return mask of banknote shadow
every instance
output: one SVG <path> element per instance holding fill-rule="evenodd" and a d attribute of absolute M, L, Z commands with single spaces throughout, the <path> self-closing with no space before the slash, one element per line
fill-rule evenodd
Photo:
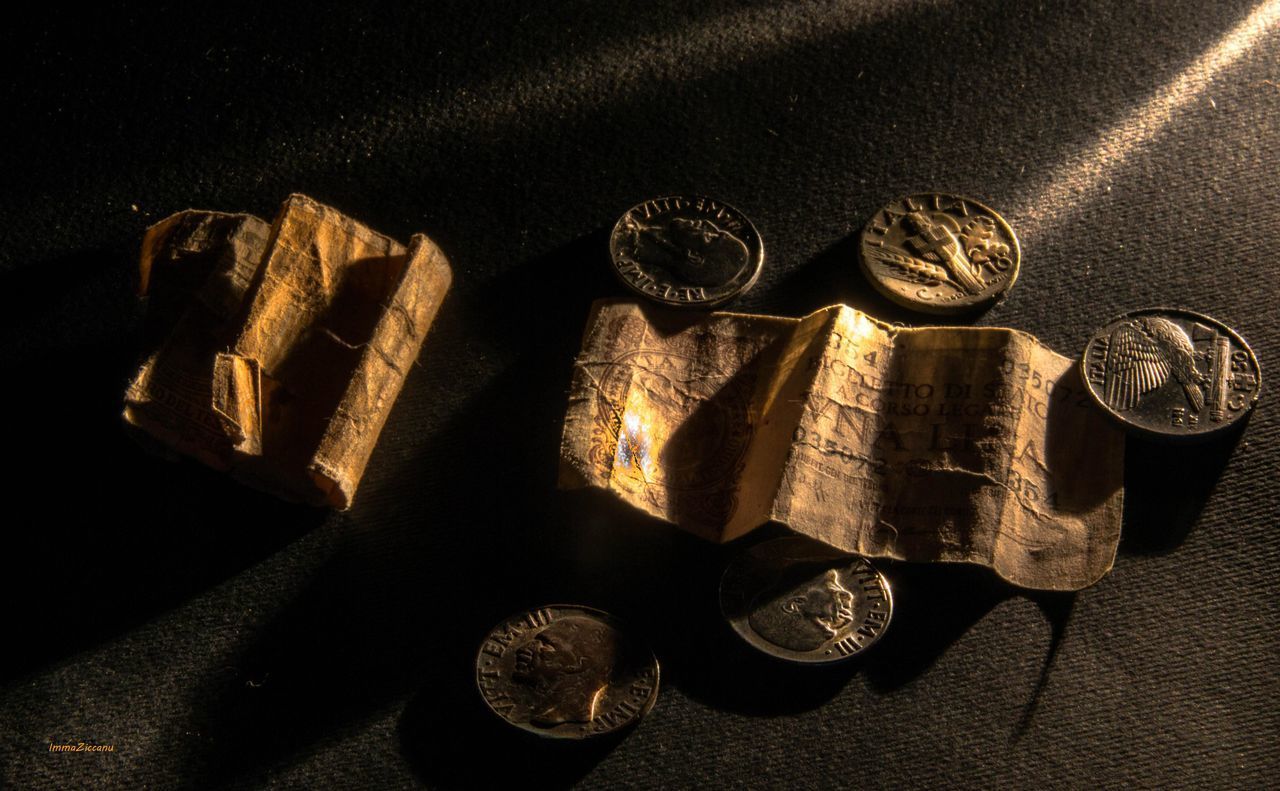
<path fill-rule="evenodd" d="M 1032 689 L 1008 738 L 1015 743 L 1031 728 L 1043 693 L 1049 682 L 1074 608 L 1075 594 L 1019 590 L 1011 587 L 987 570 L 975 566 L 956 564 L 880 564 L 894 589 L 894 610 L 893 621 L 881 640 L 861 661 L 861 669 L 871 690 L 888 696 L 927 674 L 943 654 L 1000 605 L 1013 599 L 1022 598 L 1035 604 L 1051 631 Z"/>
<path fill-rule="evenodd" d="M 555 454 L 549 433 L 529 430 L 513 438 L 502 421 L 493 420 L 518 396 L 527 371 L 510 370 L 468 399 L 444 425 L 426 435 L 414 435 L 402 406 L 416 411 L 415 397 L 434 399 L 448 386 L 448 364 L 415 372 L 409 401 L 396 406 L 352 510 L 322 537 L 325 548 L 299 593 L 279 605 L 239 648 L 233 668 L 204 680 L 192 694 L 192 719 L 210 738 L 185 752 L 184 771 L 219 782 L 254 782 L 355 722 L 377 715 L 395 700 L 411 700 L 402 715 L 390 715 L 388 726 L 398 734 L 398 751 L 423 781 L 435 786 L 474 787 L 487 775 L 502 776 L 506 768 L 476 762 L 477 746 L 492 738 L 474 681 L 475 654 L 488 627 L 514 612 L 551 601 L 580 599 L 571 588 L 561 590 L 554 555 L 560 543 L 548 537 L 545 492 L 553 490 L 553 480 L 543 474 L 495 478 L 493 463 Z M 553 771 L 574 772 L 557 761 Z"/>
<path fill-rule="evenodd" d="M 1044 592 L 1032 596 L 1051 629 L 1050 641 L 1033 691 L 1025 706 L 1017 725 L 1011 735 L 1011 742 L 1019 741 L 1031 728 L 1043 693 L 1047 686 L 1059 651 L 1064 641 L 1067 627 L 1073 614 L 1077 593 L 1056 593 Z"/>
<path fill-rule="evenodd" d="M 12 521 L 0 563 L 5 599 L 10 605 L 0 620 L 8 639 L 0 664 L 0 679 L 31 672 L 64 656 L 88 650 L 138 626 L 259 562 L 324 521 L 326 512 L 284 502 L 248 488 L 195 462 L 148 450 L 128 434 L 121 418 L 124 391 L 140 360 L 144 322 L 143 308 L 133 294 L 134 249 L 93 249 L 31 264 L 0 279 L 0 326 L 12 346 L 3 366 L 17 379 L 0 393 L 0 414 L 7 416 L 5 442 L 12 459 L 21 459 L 7 477 Z M 89 305 L 111 305 L 94 320 L 84 320 Z"/>
<path fill-rule="evenodd" d="M 1235 451 L 1247 427 L 1242 424 L 1222 436 L 1193 444 L 1169 444 L 1132 437 L 1127 438 L 1125 448 L 1125 484 L 1124 521 L 1120 542 L 1120 551 L 1135 555 L 1161 555 L 1177 550 L 1195 527 L 1225 468 Z"/>
<path fill-rule="evenodd" d="M 747 539 L 722 546 L 700 541 L 696 557 L 678 568 L 675 574 L 667 574 L 659 612 L 664 620 L 659 645 L 670 683 L 689 697 L 717 709 L 761 717 L 794 714 L 816 709 L 837 695 L 852 677 L 850 666 L 802 666 L 769 656 L 748 644 L 733 631 L 721 610 L 720 585 L 727 564 L 748 544 L 794 534 L 782 526 L 773 524 L 755 530 Z"/>
<path fill-rule="evenodd" d="M 620 502 L 611 493 L 595 490 L 563 491 L 558 498 L 559 545 L 563 554 L 556 568 L 565 580 L 573 580 L 576 594 L 624 619 L 640 636 L 649 641 L 660 664 L 661 685 L 717 708 L 764 716 L 810 710 L 834 696 L 848 679 L 848 673 L 827 673 L 780 662 L 756 651 L 738 638 L 727 625 L 719 608 L 719 584 L 727 561 L 738 552 L 738 545 L 724 546 L 704 540 Z M 766 526 L 752 534 L 752 541 L 791 533 L 780 526 Z M 660 716 L 663 704 L 661 694 L 653 716 Z"/>
<path fill-rule="evenodd" d="M 651 645 L 660 665 L 661 689 L 675 688 L 687 696 L 719 709 L 764 716 L 812 710 L 835 695 L 850 677 L 846 671 L 797 667 L 768 657 L 747 645 L 730 630 L 720 610 L 718 590 L 725 564 L 739 549 L 709 542 L 627 506 L 607 492 L 588 489 L 558 493 L 550 522 L 558 527 L 543 535 L 548 554 L 540 559 L 542 601 L 577 601 L 612 612 Z M 780 526 L 766 526 L 752 534 L 752 541 L 791 533 Z M 662 692 L 651 717 L 662 717 Z M 540 594 L 528 593 L 522 601 L 531 602 Z"/>
<path fill-rule="evenodd" d="M 589 548 L 598 545 L 565 522 L 580 515 L 557 511 L 556 463 L 567 384 L 591 297 L 601 292 L 598 262 L 600 235 L 596 231 L 488 281 L 459 282 L 447 299 L 382 433 L 343 529 L 325 535 L 329 553 L 300 594 L 281 606 L 244 646 L 233 672 L 198 689 L 194 718 L 211 738 L 184 756 L 189 772 L 222 781 L 255 779 L 354 721 L 361 721 L 400 699 L 411 701 L 394 722 L 400 754 L 423 783 L 474 788 L 492 776 L 518 781 L 545 776 L 549 785 L 568 784 L 586 772 L 611 741 L 565 753 L 536 739 L 531 746 L 485 708 L 474 682 L 476 652 L 489 627 L 515 613 L 548 603 L 577 601 L 625 615 L 635 609 L 625 573 L 609 578 L 603 590 L 588 582 L 599 565 Z M 491 742 L 530 760 L 522 774 L 516 762 L 477 762 L 475 746 Z M 458 390 L 457 379 L 483 360 L 499 372 L 476 389 Z M 583 522 L 604 539 L 603 558 L 622 532 Z M 553 297 L 563 310 L 544 310 Z"/>
<path fill-rule="evenodd" d="M 987 569 L 967 564 L 922 564 L 881 562 L 877 564 L 889 581 L 894 600 L 892 621 L 879 642 L 857 661 L 871 689 L 888 695 L 912 682 L 927 672 L 942 654 L 1000 603 L 1018 593 Z"/>
<path fill-rule="evenodd" d="M 757 716 L 769 716 L 813 710 L 836 695 L 849 678 L 848 668 L 798 667 L 758 652 L 733 633 L 720 610 L 719 586 L 727 562 L 747 543 L 792 534 L 780 525 L 767 525 L 753 532 L 747 541 L 722 546 L 697 537 L 619 502 L 612 494 L 595 490 L 564 492 L 561 497 L 561 536 L 568 551 L 560 569 L 566 579 L 575 579 L 578 594 L 624 618 L 642 636 L 650 641 L 660 664 L 662 688 L 677 688 L 681 693 L 714 708 Z M 662 694 L 652 716 L 661 716 Z"/>

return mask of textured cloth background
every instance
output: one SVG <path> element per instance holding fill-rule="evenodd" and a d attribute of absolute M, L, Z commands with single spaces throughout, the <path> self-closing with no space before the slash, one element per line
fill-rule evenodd
<path fill-rule="evenodd" d="M 1280 262 L 1280 3 L 957 2 L 521 4 L 468 1 L 416 9 L 198 5 L 144 15 L 136 11 L 52 12 L 4 27 L 0 166 L 0 321 L 4 328 L 6 495 L 0 765 L 11 788 L 256 785 L 373 787 L 580 784 L 585 787 L 1264 787 L 1280 772 L 1277 483 Z M 631 514 L 605 500 L 553 489 L 569 369 L 591 299 L 624 293 L 606 268 L 606 230 L 623 210 L 644 197 L 689 190 L 718 196 L 752 216 L 767 243 L 765 275 L 738 309 L 796 315 L 843 300 L 885 319 L 917 321 L 876 298 L 856 270 L 856 233 L 875 209 L 898 195 L 929 189 L 968 194 L 1004 211 L 1023 242 L 1023 272 L 1007 300 L 975 321 L 1019 328 L 1074 356 L 1094 327 L 1124 310 L 1165 303 L 1217 316 L 1252 341 L 1269 385 L 1244 435 L 1201 447 L 1129 446 L 1125 539 L 1112 575 L 1077 596 L 1025 596 L 970 568 L 890 567 L 897 603 L 894 626 L 861 664 L 819 671 L 778 666 L 741 645 L 719 620 L 715 594 L 726 551 Z M 401 240 L 425 230 L 449 253 L 456 285 L 392 414 L 352 511 L 341 515 L 281 504 L 189 462 L 171 463 L 143 453 L 121 430 L 121 395 L 142 347 L 143 312 L 131 295 L 139 240 L 148 224 L 188 206 L 271 215 L 289 191 L 306 192 Z M 495 621 L 516 610 L 560 600 L 612 609 L 651 639 L 664 667 L 660 702 L 639 728 L 612 744 L 528 744 L 490 720 L 473 688 L 476 644 Z M 50 754 L 50 742 L 114 744 L 113 754 Z"/>

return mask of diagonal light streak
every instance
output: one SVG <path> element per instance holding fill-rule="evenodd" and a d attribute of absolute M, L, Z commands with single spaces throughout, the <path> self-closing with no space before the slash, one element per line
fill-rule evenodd
<path fill-rule="evenodd" d="M 1051 233 L 1072 216 L 1073 211 L 1094 197 L 1132 156 L 1148 146 L 1176 117 L 1179 112 L 1204 92 L 1218 75 L 1238 62 L 1264 37 L 1280 27 L 1280 0 L 1266 0 L 1173 79 L 1154 93 L 1135 111 L 1101 133 L 1096 144 L 1071 156 L 1053 171 L 1037 190 L 1013 212 L 1019 218 L 1020 234 L 1026 238 Z"/>
<path fill-rule="evenodd" d="M 374 111 L 342 120 L 342 137 L 359 140 L 369 153 L 402 134 L 488 134 L 507 126 L 528 124 L 533 118 L 554 118 L 619 101 L 652 86 L 679 85 L 691 79 L 732 68 L 802 45 L 838 40 L 857 29 L 889 17 L 906 8 L 939 4 L 940 0 L 886 0 L 871 4 L 848 0 L 808 0 L 754 8 L 736 9 L 677 29 L 640 36 L 583 55 L 550 58 L 538 68 L 478 85 L 461 86 L 432 100 Z M 335 130 L 325 127 L 319 139 L 332 139 Z M 279 148 L 295 148 L 294 141 L 278 141 Z"/>

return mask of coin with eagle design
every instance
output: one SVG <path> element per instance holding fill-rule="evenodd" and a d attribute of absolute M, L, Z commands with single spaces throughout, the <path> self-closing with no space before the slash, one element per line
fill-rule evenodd
<path fill-rule="evenodd" d="M 1099 406 L 1133 432 L 1153 438 L 1190 439 L 1215 435 L 1235 425 L 1249 413 L 1258 399 L 1262 380 L 1257 359 L 1247 343 L 1237 333 L 1211 317 L 1181 309 L 1155 308 L 1129 312 L 1096 331 L 1087 343 L 1080 363 L 1082 379 Z"/>
<path fill-rule="evenodd" d="M 861 268 L 872 285 L 887 298 L 909 309 L 936 314 L 958 314 L 990 306 L 1012 286 L 1019 273 L 1020 247 L 1009 224 L 997 212 L 972 199 L 939 193 L 909 195 L 891 203 L 875 213 L 861 234 Z"/>

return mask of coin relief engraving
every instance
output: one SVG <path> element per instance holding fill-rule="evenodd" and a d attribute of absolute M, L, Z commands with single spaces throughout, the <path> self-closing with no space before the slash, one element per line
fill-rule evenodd
<path fill-rule="evenodd" d="M 763 246 L 758 231 L 740 212 L 724 203 L 702 196 L 669 196 L 646 201 L 628 210 L 617 222 L 611 235 L 610 250 L 615 271 L 624 284 L 640 295 L 671 307 L 714 307 L 733 299 L 750 289 L 758 277 L 763 263 Z"/>
<path fill-rule="evenodd" d="M 806 538 L 790 537 L 762 543 L 744 552 L 727 567 L 721 585 L 721 610 L 736 632 L 752 646 L 775 657 L 803 663 L 829 663 L 851 658 L 877 642 L 888 626 L 892 613 L 892 599 L 887 580 L 864 558 L 847 554 Z"/>
<path fill-rule="evenodd" d="M 1012 285 L 1019 271 L 1020 248 L 1011 228 L 995 211 L 971 199 L 935 193 L 912 195 L 891 203 L 875 214 L 864 229 L 861 241 L 861 262 L 864 273 L 875 288 L 890 299 L 906 307 L 929 313 L 959 313 L 992 304 Z"/>
<path fill-rule="evenodd" d="M 659 677 L 657 664 L 648 648 L 627 635 L 613 616 L 591 608 L 557 605 L 536 609 L 506 620 L 494 628 L 482 644 L 476 662 L 478 689 L 490 709 L 512 725 L 546 737 L 576 739 L 617 731 L 642 717 L 656 701 Z"/>
<path fill-rule="evenodd" d="M 1259 365 L 1247 343 L 1236 333 L 1210 317 L 1188 311 L 1172 309 L 1150 309 L 1125 314 L 1096 332 L 1087 344 L 1081 360 L 1081 373 L 1093 397 L 1104 410 L 1132 430 L 1152 436 L 1172 438 L 1210 435 L 1229 428 L 1248 413 L 1257 399 L 1261 385 Z"/>

